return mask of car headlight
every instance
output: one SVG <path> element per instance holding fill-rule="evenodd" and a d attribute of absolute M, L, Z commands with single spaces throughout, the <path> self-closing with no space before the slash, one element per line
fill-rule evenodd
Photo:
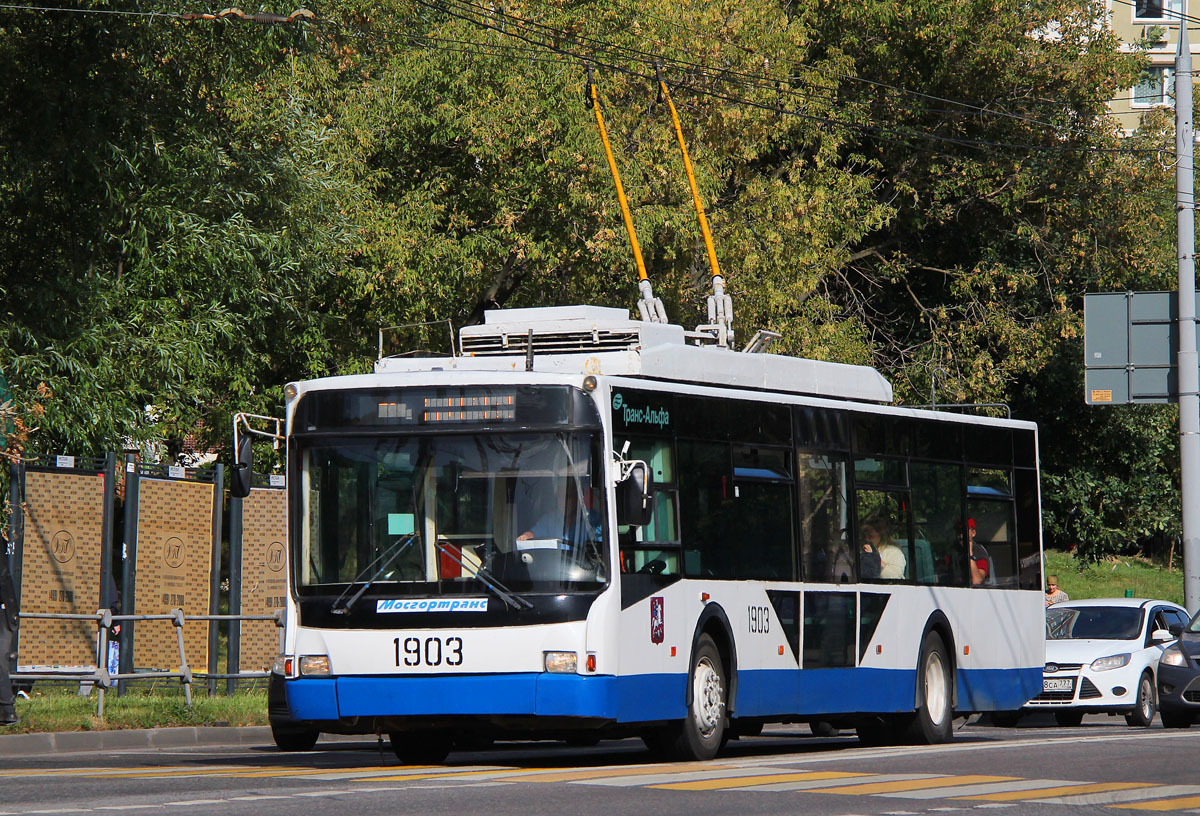
<path fill-rule="evenodd" d="M 578 660 L 576 652 L 558 652 L 548 651 L 544 653 L 544 664 L 546 672 L 573 674 L 577 672 Z"/>
<path fill-rule="evenodd" d="M 1105 671 L 1120 668 L 1125 666 L 1130 662 L 1131 656 L 1130 652 L 1121 654 L 1108 656 L 1097 659 L 1091 663 L 1090 668 L 1094 671 Z"/>
<path fill-rule="evenodd" d="M 1182 651 L 1178 645 L 1173 645 L 1164 650 L 1160 659 L 1160 663 L 1175 666 L 1186 666 L 1187 661 Z"/>

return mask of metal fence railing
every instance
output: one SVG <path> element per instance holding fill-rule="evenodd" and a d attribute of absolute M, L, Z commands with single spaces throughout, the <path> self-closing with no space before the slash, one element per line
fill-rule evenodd
<path fill-rule="evenodd" d="M 184 645 L 183 628 L 190 621 L 273 621 L 281 630 L 284 624 L 282 610 L 273 615 L 185 615 L 182 609 L 174 609 L 168 614 L 114 614 L 109 610 L 101 610 L 93 614 L 40 613 L 19 613 L 21 619 L 78 620 L 95 622 L 97 629 L 97 663 L 95 667 L 70 667 L 62 670 L 38 672 L 13 672 L 11 678 L 14 682 L 42 680 L 92 682 L 98 690 L 97 717 L 104 718 L 106 692 L 119 681 L 140 682 L 177 678 L 183 686 L 188 707 L 192 706 L 191 684 L 198 679 L 208 680 L 211 694 L 217 680 L 260 679 L 269 676 L 266 671 L 228 673 L 194 672 L 189 668 Z M 109 673 L 107 662 L 109 632 L 114 624 L 128 621 L 170 621 L 175 628 L 179 659 L 178 669 L 173 671 L 144 671 Z"/>

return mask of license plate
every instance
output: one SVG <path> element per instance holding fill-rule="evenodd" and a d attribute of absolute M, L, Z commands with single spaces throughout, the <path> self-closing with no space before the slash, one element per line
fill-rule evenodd
<path fill-rule="evenodd" d="M 1047 692 L 1054 691 L 1072 691 L 1074 687 L 1074 678 L 1070 677 L 1056 678 L 1045 677 L 1043 681 L 1043 691 Z"/>

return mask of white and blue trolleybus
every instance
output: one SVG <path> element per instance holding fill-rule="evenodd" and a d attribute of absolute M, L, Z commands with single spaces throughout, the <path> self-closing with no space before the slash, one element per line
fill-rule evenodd
<path fill-rule="evenodd" d="M 461 329 L 457 353 L 445 358 L 382 357 L 371 374 L 297 382 L 286 386 L 289 570 L 284 651 L 272 669 L 268 707 L 277 744 L 287 750 L 309 749 L 321 732 L 389 734 L 396 754 L 407 761 L 442 761 L 455 746 L 502 738 L 595 739 L 636 736 L 669 758 L 710 759 L 729 738 L 759 733 L 764 723 L 788 722 L 856 729 L 864 743 L 950 740 L 953 720 L 973 712 L 1016 710 L 1041 690 L 1044 650 L 1037 433 L 1031 422 L 891 406 L 891 386 L 874 369 L 716 347 L 678 326 L 630 320 L 624 310 L 578 306 L 488 312 L 484 324 Z M 251 468 L 244 434 L 234 481 Z"/>

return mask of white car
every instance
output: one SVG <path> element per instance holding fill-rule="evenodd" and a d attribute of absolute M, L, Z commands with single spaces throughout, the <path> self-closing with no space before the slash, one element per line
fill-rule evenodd
<path fill-rule="evenodd" d="M 1044 669 L 1042 693 L 1026 704 L 1023 711 L 1052 710 L 1059 725 L 1077 726 L 1086 713 L 1124 714 L 1128 725 L 1149 727 L 1157 711 L 1156 684 L 1159 660 L 1164 650 L 1177 639 L 1169 631 L 1171 626 L 1186 627 L 1189 617 L 1185 609 L 1168 601 L 1125 598 L 1067 601 L 1046 608 L 1046 664 Z"/>

